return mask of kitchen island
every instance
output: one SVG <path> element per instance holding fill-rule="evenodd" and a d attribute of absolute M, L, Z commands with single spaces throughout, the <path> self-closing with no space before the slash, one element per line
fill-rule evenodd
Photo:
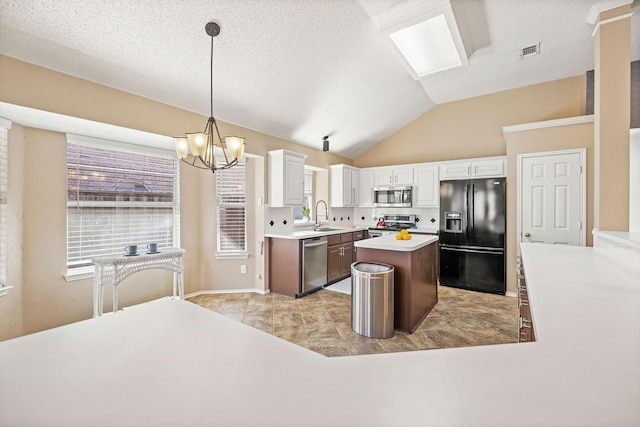
<path fill-rule="evenodd" d="M 437 303 L 438 299 L 437 283 L 438 271 L 438 236 L 413 235 L 411 240 L 398 240 L 391 234 L 360 241 L 354 243 L 358 262 L 374 262 L 392 265 L 395 269 L 394 280 L 394 328 L 411 334 Z"/>

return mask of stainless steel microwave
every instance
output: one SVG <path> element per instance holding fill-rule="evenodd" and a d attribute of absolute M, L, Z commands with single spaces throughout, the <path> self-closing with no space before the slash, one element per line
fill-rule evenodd
<path fill-rule="evenodd" d="M 412 206 L 412 186 L 386 186 L 382 187 L 373 187 L 373 205 L 377 207 L 397 207 L 404 208 Z"/>

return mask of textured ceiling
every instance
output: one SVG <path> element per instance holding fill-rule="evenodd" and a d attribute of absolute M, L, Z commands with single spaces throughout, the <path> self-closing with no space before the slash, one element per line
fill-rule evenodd
<path fill-rule="evenodd" d="M 330 135 L 331 151 L 353 159 L 438 104 L 581 74 L 593 68 L 593 26 L 585 23 L 592 0 L 452 0 L 452 4 L 469 54 L 469 66 L 413 80 L 382 39 L 372 18 L 405 1 L 397 0 L 141 0 L 124 2 L 69 0 L 1 0 L 0 5 L 0 53 L 208 116 L 209 112 L 209 40 L 203 26 L 212 19 L 221 24 L 221 35 L 215 39 L 215 85 L 214 114 L 218 119 L 320 149 L 323 135 Z M 640 59 L 639 5 L 634 2 L 632 24 L 632 60 Z M 522 59 L 519 55 L 520 48 L 540 42 L 542 54 Z"/>

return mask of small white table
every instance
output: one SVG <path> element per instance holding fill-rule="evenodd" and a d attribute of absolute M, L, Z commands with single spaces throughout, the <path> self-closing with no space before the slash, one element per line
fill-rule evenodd
<path fill-rule="evenodd" d="M 176 297 L 176 287 L 180 299 L 184 299 L 184 258 L 185 250 L 177 248 L 163 249 L 156 254 L 141 253 L 135 256 L 127 256 L 119 254 L 95 257 L 92 261 L 95 267 L 93 295 L 93 318 L 103 315 L 104 285 L 109 284 L 113 285 L 113 312 L 118 311 L 118 302 L 117 285 L 128 276 L 137 272 L 150 269 L 162 269 L 173 271 L 177 276 L 177 280 L 174 280 L 173 289 L 173 296 Z"/>

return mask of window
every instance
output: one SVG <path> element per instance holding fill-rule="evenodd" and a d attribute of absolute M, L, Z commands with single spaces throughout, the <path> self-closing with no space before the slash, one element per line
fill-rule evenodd
<path fill-rule="evenodd" d="M 311 217 L 311 211 L 313 207 L 313 172 L 310 168 L 305 168 L 304 175 L 304 205 L 300 207 L 293 207 L 294 222 L 302 222 L 304 216 L 302 212 L 303 207 L 309 208 L 309 217 Z"/>
<path fill-rule="evenodd" d="M 7 201 L 8 179 L 7 175 L 8 167 L 8 129 L 11 123 L 0 118 L 0 288 L 2 288 L 6 282 L 6 270 L 7 218 Z"/>
<path fill-rule="evenodd" d="M 75 269 L 91 266 L 91 258 L 102 255 L 122 253 L 126 245 L 135 244 L 145 248 L 148 243 L 157 243 L 160 249 L 179 245 L 179 187 L 178 160 L 172 155 L 160 150 L 107 141 L 96 140 L 86 137 L 68 136 L 67 156 L 67 262 L 69 271 L 84 272 Z"/>
<path fill-rule="evenodd" d="M 246 206 L 246 165 L 242 163 L 228 169 L 216 171 L 217 226 L 217 250 L 218 256 L 239 256 L 246 257 L 247 253 Z"/>

